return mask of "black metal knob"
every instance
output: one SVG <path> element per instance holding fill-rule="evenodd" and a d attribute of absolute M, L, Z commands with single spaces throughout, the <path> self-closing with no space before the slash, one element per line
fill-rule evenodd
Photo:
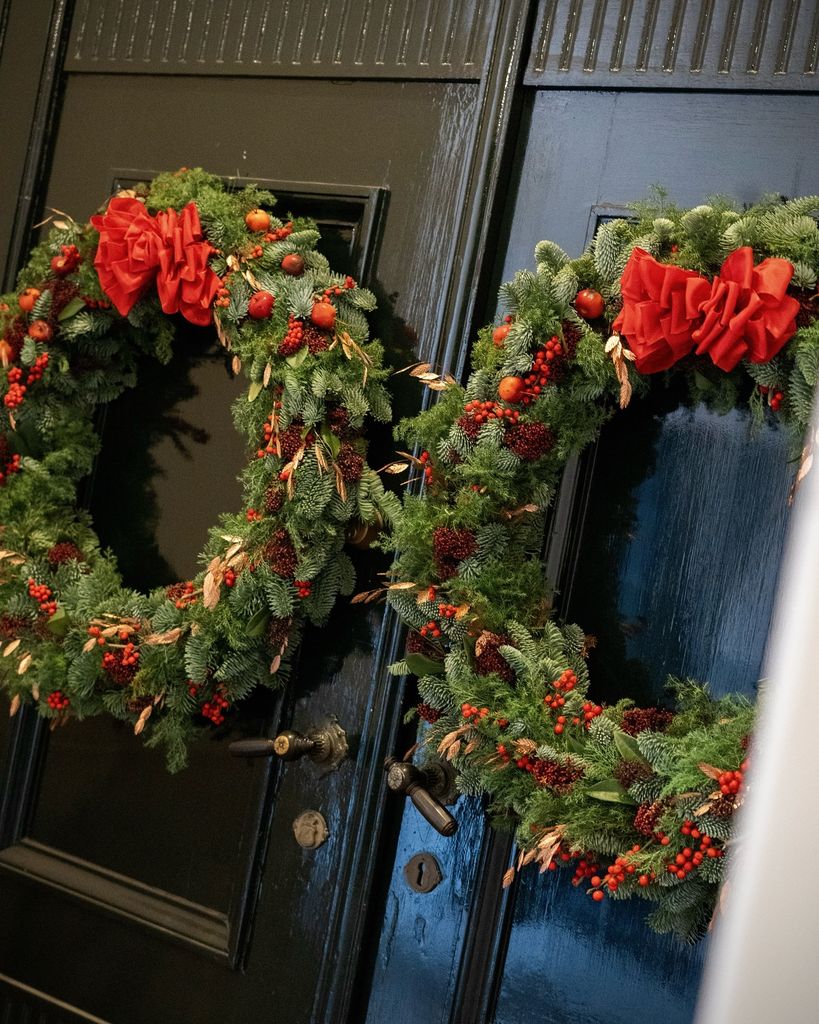
<path fill-rule="evenodd" d="M 305 735 L 293 730 L 285 730 L 274 739 L 264 738 L 245 739 L 232 742 L 229 746 L 229 751 L 233 756 L 251 758 L 277 756 L 286 761 L 293 761 L 305 756 L 328 772 L 335 769 L 346 756 L 348 749 L 346 735 L 336 719 L 331 717 L 322 726 L 312 729 Z"/>
<path fill-rule="evenodd" d="M 431 764 L 420 768 L 409 762 L 401 761 L 394 757 L 387 757 L 384 766 L 387 776 L 387 785 L 390 790 L 408 796 L 416 808 L 433 828 L 445 837 L 453 835 L 457 830 L 458 826 L 457 822 L 440 801 L 449 787 L 446 772 L 441 765 Z"/>

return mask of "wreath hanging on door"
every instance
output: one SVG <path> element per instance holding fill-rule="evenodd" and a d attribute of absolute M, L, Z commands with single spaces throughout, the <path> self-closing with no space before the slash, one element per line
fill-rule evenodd
<path fill-rule="evenodd" d="M 536 271 L 521 271 L 500 292 L 509 312 L 500 326 L 481 331 L 465 389 L 448 379 L 438 404 L 399 427 L 399 437 L 421 454 L 408 458 L 425 476 L 424 494 L 408 499 L 393 541 L 397 552 L 388 600 L 411 630 L 406 655 L 393 671 L 417 675 L 425 746 L 453 762 L 461 793 L 488 795 L 494 824 L 515 828 L 519 853 L 504 882 L 532 861 L 543 871 L 566 867 L 595 901 L 641 897 L 657 904 L 648 921 L 656 929 L 695 938 L 712 915 L 735 810 L 741 802 L 755 708 L 742 698 L 712 699 L 706 687 L 690 680 L 670 680 L 674 707 L 638 707 L 628 698 L 604 708 L 590 696 L 586 658 L 594 640 L 575 625 L 557 625 L 539 557 L 545 518 L 568 457 L 589 445 L 618 405 L 647 390 L 647 375 L 671 371 L 685 376 L 692 400 L 724 412 L 747 402 L 757 424 L 772 418 L 790 431 L 797 454 L 806 430 L 819 374 L 819 232 L 815 219 L 819 197 L 782 202 L 773 198 L 742 213 L 723 201 L 682 211 L 664 203 L 634 207 L 634 219 L 606 222 L 582 257 L 572 260 L 554 242 L 541 242 L 535 251 Z M 430 366 L 421 364 L 410 372 L 441 388 Z"/>
<path fill-rule="evenodd" d="M 343 545 L 349 529 L 392 522 L 400 506 L 366 462 L 364 419 L 391 420 L 380 344 L 370 340 L 366 316 L 376 301 L 350 277 L 334 273 L 316 246 L 320 234 L 309 219 L 280 220 L 267 211 L 276 203 L 273 195 L 252 187 L 233 192 L 203 170 L 182 170 L 110 199 L 104 211 L 84 226 L 60 215 L 21 271 L 16 292 L 0 298 L 0 391 L 6 423 L 0 435 L 0 684 L 10 697 L 12 714 L 27 700 L 54 723 L 106 713 L 131 723 L 149 744 L 165 746 L 170 769 L 184 765 L 187 739 L 199 729 L 221 725 L 229 708 L 257 685 L 279 687 L 287 676 L 288 662 L 305 623 L 324 623 L 338 595 L 352 593 L 355 572 Z M 140 356 L 168 362 L 175 342 L 172 314 L 216 331 L 236 374 L 244 372 L 249 386 L 232 408 L 236 425 L 248 440 L 250 460 L 241 475 L 245 507 L 223 517 L 210 533 L 197 576 L 145 595 L 123 587 L 113 554 L 101 551 L 88 513 L 77 505 L 77 483 L 88 474 L 101 444 L 95 425 L 96 410 L 136 383 Z"/>

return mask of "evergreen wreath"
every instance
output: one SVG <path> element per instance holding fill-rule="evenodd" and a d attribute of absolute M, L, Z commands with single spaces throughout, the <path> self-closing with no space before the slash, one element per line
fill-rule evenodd
<path fill-rule="evenodd" d="M 305 622 L 324 623 L 338 595 L 353 592 L 354 567 L 343 549 L 348 528 L 393 522 L 400 505 L 367 464 L 362 428 L 366 417 L 389 422 L 391 413 L 380 344 L 370 339 L 365 314 L 376 306 L 372 293 L 333 271 L 316 247 L 320 235 L 311 220 L 273 217 L 274 196 L 255 187 L 233 190 L 198 168 L 158 176 L 150 185 L 119 194 L 86 226 L 60 215 L 19 274 L 18 291 L 0 298 L 0 390 L 8 422 L 0 437 L 0 684 L 10 697 L 12 714 L 27 700 L 54 723 L 105 713 L 130 723 L 152 745 L 163 745 L 172 771 L 185 765 L 186 742 L 196 731 L 223 724 L 227 710 L 256 686 L 281 686 Z M 174 312 L 201 326 L 211 324 L 249 386 L 232 408 L 236 427 L 248 440 L 250 460 L 241 474 L 245 507 L 211 529 L 197 577 L 145 595 L 123 587 L 114 556 L 100 550 L 88 512 L 77 505 L 77 485 L 90 471 L 100 446 L 94 412 L 136 383 L 138 357 L 169 361 L 174 343 Z"/>
<path fill-rule="evenodd" d="M 722 199 L 686 211 L 672 207 L 660 194 L 654 202 L 633 206 L 634 217 L 604 223 L 584 255 L 574 260 L 550 240 L 536 246 L 536 271 L 520 271 L 500 292 L 509 313 L 500 326 L 480 331 L 466 388 L 420 364 L 409 371 L 443 392 L 437 404 L 398 427 L 398 437 L 416 454 L 403 461 L 423 471 L 424 493 L 406 498 L 403 517 L 392 537 L 396 553 L 387 599 L 410 629 L 406 655 L 392 671 L 417 675 L 424 746 L 454 764 L 461 793 L 487 796 L 494 825 L 514 828 L 519 852 L 503 883 L 532 861 L 543 871 L 566 867 L 595 901 L 640 897 L 656 904 L 648 920 L 655 929 L 696 938 L 712 916 L 735 811 L 741 801 L 755 708 L 742 697 L 711 698 L 706 687 L 692 680 L 669 680 L 675 708 L 637 707 L 628 698 L 605 708 L 592 699 L 586 660 L 592 641 L 579 626 L 556 623 L 539 556 L 546 516 L 568 457 L 589 445 L 616 408 L 647 389 L 646 373 L 684 374 L 692 401 L 723 412 L 747 402 L 757 424 L 769 417 L 784 425 L 799 453 L 819 375 L 819 230 L 815 221 L 819 198 L 767 199 L 743 213 Z"/>

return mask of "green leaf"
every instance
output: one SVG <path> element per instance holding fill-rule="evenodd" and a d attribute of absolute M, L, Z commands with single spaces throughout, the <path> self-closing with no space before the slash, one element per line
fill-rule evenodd
<path fill-rule="evenodd" d="M 309 348 L 305 345 L 295 353 L 293 355 L 286 357 L 286 361 L 289 366 L 296 368 L 300 366 L 306 359 L 309 353 Z"/>
<path fill-rule="evenodd" d="M 48 630 L 58 636 L 65 636 L 70 624 L 64 607 L 58 606 L 57 610 L 49 619 L 47 626 Z"/>
<path fill-rule="evenodd" d="M 643 764 L 649 764 L 640 752 L 636 739 L 619 729 L 615 729 L 613 733 L 613 737 L 615 745 L 623 760 L 639 762 Z"/>
<path fill-rule="evenodd" d="M 253 615 L 247 623 L 245 631 L 248 637 L 256 639 L 263 636 L 268 624 L 270 617 L 270 613 L 267 608 L 262 608 Z"/>
<path fill-rule="evenodd" d="M 616 779 L 612 778 L 599 782 L 585 790 L 585 795 L 601 801 L 617 803 L 635 806 L 636 802 Z"/>
<path fill-rule="evenodd" d="M 263 389 L 263 384 L 259 381 L 255 381 L 250 384 L 248 391 L 248 402 L 251 403 L 257 399 Z"/>
<path fill-rule="evenodd" d="M 83 299 L 79 297 L 75 297 L 67 303 L 58 315 L 57 319 L 61 322 L 67 320 L 84 308 L 85 304 Z"/>
<path fill-rule="evenodd" d="M 333 459 L 336 458 L 340 450 L 341 443 L 340 439 L 325 426 L 321 427 L 320 434 Z"/>
<path fill-rule="evenodd" d="M 444 662 L 435 660 L 419 653 L 411 653 L 406 655 L 405 660 L 409 668 L 410 672 L 419 677 L 427 675 L 443 675 L 445 671 Z"/>
<path fill-rule="evenodd" d="M 570 752 L 582 755 L 585 751 L 585 743 L 579 738 L 571 736 L 566 736 L 566 744 L 567 748 Z"/>

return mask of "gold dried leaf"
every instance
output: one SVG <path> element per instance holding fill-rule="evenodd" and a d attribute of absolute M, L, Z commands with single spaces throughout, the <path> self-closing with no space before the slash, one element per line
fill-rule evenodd
<path fill-rule="evenodd" d="M 243 543 L 240 539 L 229 547 L 225 554 L 225 559 L 230 559 L 240 551 Z"/>
<path fill-rule="evenodd" d="M 388 587 L 389 590 L 406 590 L 416 588 L 416 583 L 408 581 L 398 582 L 389 584 Z"/>
<path fill-rule="evenodd" d="M 511 885 L 514 880 L 516 871 L 514 867 L 510 867 L 504 874 L 502 880 L 502 888 L 507 888 Z"/>
<path fill-rule="evenodd" d="M 265 366 L 263 373 L 262 383 L 264 388 L 267 388 L 270 382 L 272 371 L 272 365 L 268 362 Z"/>
<path fill-rule="evenodd" d="M 425 362 L 421 362 L 416 364 L 411 364 L 410 366 L 395 372 L 397 373 L 401 373 L 410 370 L 410 376 L 419 377 L 433 368 L 431 363 Z"/>
<path fill-rule="evenodd" d="M 176 627 L 162 633 L 153 633 L 143 639 L 143 643 L 151 645 L 166 645 L 175 643 L 181 635 L 182 631 L 180 627 Z"/>
<path fill-rule="evenodd" d="M 13 431 L 16 430 L 16 419 L 13 414 L 9 412 L 8 416 L 10 427 Z"/>
<path fill-rule="evenodd" d="M 526 738 L 513 740 L 514 747 L 518 756 L 524 756 L 532 754 L 537 750 L 537 743 L 530 739 Z"/>
<path fill-rule="evenodd" d="M 9 717 L 14 717 L 18 712 L 20 708 L 21 704 L 21 699 L 19 694 L 15 694 L 10 703 L 9 712 Z"/>
<path fill-rule="evenodd" d="M 240 264 L 238 259 L 233 253 L 227 256 L 226 261 L 228 268 L 234 271 L 240 270 Z"/>
<path fill-rule="evenodd" d="M 362 592 L 357 594 L 351 598 L 351 604 L 369 603 L 374 600 L 380 595 L 385 592 L 385 588 L 376 588 L 378 589 Z"/>
<path fill-rule="evenodd" d="M 203 595 L 203 605 L 207 610 L 211 610 L 217 606 L 219 602 L 221 594 L 220 584 L 216 582 L 213 573 L 209 572 L 205 575 Z"/>
<path fill-rule="evenodd" d="M 88 653 L 92 650 L 97 646 L 97 637 L 92 637 L 87 640 L 83 646 L 82 651 L 84 653 Z"/>
<path fill-rule="evenodd" d="M 10 643 L 5 649 L 3 653 L 3 657 L 7 657 L 14 653 L 20 645 L 22 641 L 21 638 L 17 638 Z"/>
<path fill-rule="evenodd" d="M 276 655 L 273 659 L 270 665 L 270 674 L 273 675 L 277 673 L 280 667 L 281 663 L 281 655 Z"/>
<path fill-rule="evenodd" d="M 446 760 L 451 761 L 460 753 L 461 745 L 460 740 L 459 740 L 452 744 L 446 754 Z"/>
<path fill-rule="evenodd" d="M 26 653 L 19 663 L 17 671 L 18 675 L 24 674 L 30 667 L 32 663 L 32 657 L 31 653 Z"/>
<path fill-rule="evenodd" d="M 466 616 L 470 610 L 471 606 L 467 603 L 457 606 L 455 614 L 455 619 L 459 620 Z"/>
<path fill-rule="evenodd" d="M 451 385 L 443 381 L 435 381 L 427 383 L 427 387 L 432 390 L 436 391 L 440 391 L 447 390 Z"/>
<path fill-rule="evenodd" d="M 241 372 L 242 366 L 241 358 L 237 355 L 233 355 L 232 364 L 231 364 L 233 373 L 237 375 Z"/>
<path fill-rule="evenodd" d="M 35 701 L 39 701 L 40 695 L 39 686 L 36 682 L 32 684 L 31 689 L 32 697 Z"/>
<path fill-rule="evenodd" d="M 698 766 L 700 770 L 708 777 L 716 781 L 723 774 L 723 770 L 707 763 L 700 763 Z"/>
<path fill-rule="evenodd" d="M 470 741 L 465 747 L 463 751 L 464 756 L 471 754 L 476 749 L 480 746 L 480 742 L 479 738 L 475 738 Z"/>
<path fill-rule="evenodd" d="M 394 461 L 380 468 L 377 472 L 382 473 L 380 472 L 396 475 L 405 473 L 410 468 L 410 463 L 402 461 Z"/>

